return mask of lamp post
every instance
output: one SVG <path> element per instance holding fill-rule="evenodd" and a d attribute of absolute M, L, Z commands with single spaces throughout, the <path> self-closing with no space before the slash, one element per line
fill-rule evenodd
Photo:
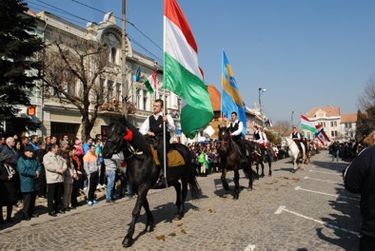
<path fill-rule="evenodd" d="M 294 124 L 294 111 L 292 111 L 291 114 L 291 121 L 293 127 Z"/>
<path fill-rule="evenodd" d="M 261 93 L 266 92 L 266 89 L 264 88 L 258 88 L 258 92 L 259 104 L 259 108 L 260 114 L 262 114 L 262 110 L 261 99 Z"/>

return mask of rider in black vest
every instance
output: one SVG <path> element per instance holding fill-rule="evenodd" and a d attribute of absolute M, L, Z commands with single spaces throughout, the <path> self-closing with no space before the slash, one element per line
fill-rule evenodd
<path fill-rule="evenodd" d="M 163 106 L 163 102 L 160 98 L 154 101 L 153 110 L 153 115 L 149 116 L 144 122 L 139 130 L 142 134 L 147 136 L 156 147 L 160 164 L 160 177 L 156 187 L 163 187 L 166 183 L 164 177 L 164 165 L 163 142 L 163 121 L 167 122 L 166 123 L 166 148 L 168 152 L 170 138 L 170 132 L 175 130 L 174 121 L 170 115 L 163 116 L 162 110 Z M 167 164 L 169 159 L 166 159 Z"/>
<path fill-rule="evenodd" d="M 231 122 L 229 126 L 229 130 L 231 133 L 232 140 L 235 141 L 238 146 L 239 146 L 242 157 L 245 158 L 246 155 L 245 152 L 243 145 L 242 139 L 243 123 L 237 119 L 237 114 L 236 112 L 232 112 L 231 115 Z"/>
<path fill-rule="evenodd" d="M 296 127 L 294 125 L 293 127 L 293 131 L 291 135 L 291 138 L 294 140 L 298 147 L 302 157 L 303 153 L 301 144 L 302 142 L 302 138 L 300 133 L 298 132 Z"/>

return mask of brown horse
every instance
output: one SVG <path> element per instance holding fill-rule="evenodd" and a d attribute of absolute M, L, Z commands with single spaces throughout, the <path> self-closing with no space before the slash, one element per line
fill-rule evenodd
<path fill-rule="evenodd" d="M 252 190 L 253 178 L 253 174 L 250 165 L 250 161 L 243 162 L 244 156 L 242 156 L 240 149 L 236 142 L 233 141 L 231 137 L 230 132 L 227 127 L 219 127 L 219 141 L 218 152 L 220 156 L 221 160 L 221 168 L 222 172 L 221 179 L 223 186 L 226 191 L 230 191 L 228 184 L 226 180 L 226 175 L 227 171 L 234 170 L 234 179 L 235 187 L 233 195 L 233 199 L 238 199 L 240 190 L 239 181 L 239 169 L 242 168 L 245 174 L 249 179 L 249 183 L 248 188 Z"/>

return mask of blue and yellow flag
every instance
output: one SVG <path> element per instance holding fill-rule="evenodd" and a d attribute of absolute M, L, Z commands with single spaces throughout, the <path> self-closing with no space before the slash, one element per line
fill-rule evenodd
<path fill-rule="evenodd" d="M 238 119 L 243 122 L 243 134 L 246 135 L 246 107 L 239 93 L 239 89 L 232 72 L 231 66 L 226 55 L 223 50 L 222 73 L 221 83 L 223 89 L 222 93 L 221 108 L 223 115 L 229 119 L 231 118 L 231 113 L 235 111 L 238 115 Z"/>

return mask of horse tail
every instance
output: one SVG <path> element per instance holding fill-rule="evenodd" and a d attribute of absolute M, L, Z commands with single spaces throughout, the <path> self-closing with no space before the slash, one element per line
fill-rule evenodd
<path fill-rule="evenodd" d="M 191 194 L 192 199 L 198 199 L 201 197 L 202 193 L 202 192 L 196 178 L 194 167 L 192 165 L 192 156 L 190 151 L 186 146 L 186 159 L 187 177 L 187 181 L 189 185 L 189 189 Z"/>
<path fill-rule="evenodd" d="M 184 173 L 185 179 L 188 183 L 190 192 L 193 199 L 199 199 L 202 193 L 199 185 L 196 178 L 195 171 L 195 170 L 192 164 L 192 156 L 190 151 L 189 148 L 184 145 L 179 143 L 174 143 L 176 144 L 171 144 L 170 147 L 175 149 L 181 153 L 184 158 L 185 162 L 185 169 Z"/>

